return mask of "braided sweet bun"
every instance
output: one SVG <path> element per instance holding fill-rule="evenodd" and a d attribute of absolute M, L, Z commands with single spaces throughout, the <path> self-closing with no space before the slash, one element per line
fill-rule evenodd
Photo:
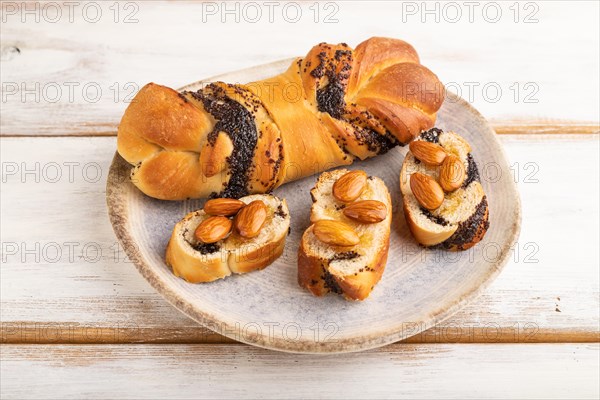
<path fill-rule="evenodd" d="M 406 144 L 422 131 L 433 127 L 437 112 L 443 102 L 443 87 L 436 75 L 419 63 L 419 58 L 413 47 L 402 40 L 375 37 L 361 43 L 354 50 L 345 44 L 333 45 L 322 43 L 312 48 L 305 58 L 296 59 L 284 73 L 264 80 L 243 85 L 218 82 L 209 85 L 196 92 L 178 92 L 169 88 L 151 83 L 143 87 L 126 110 L 118 130 L 118 151 L 123 158 L 133 165 L 132 182 L 144 193 L 155 198 L 172 200 L 211 197 L 241 197 L 248 194 L 268 192 L 284 183 L 338 166 L 351 164 L 356 158 L 361 160 L 384 153 L 394 146 Z"/>

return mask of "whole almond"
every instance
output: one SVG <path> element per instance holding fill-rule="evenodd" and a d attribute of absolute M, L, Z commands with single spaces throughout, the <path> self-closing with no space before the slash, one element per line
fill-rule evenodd
<path fill-rule="evenodd" d="M 444 193 L 440 185 L 430 176 L 420 173 L 413 173 L 410 177 L 410 188 L 420 205 L 429 210 L 435 210 L 441 205 L 444 199 Z"/>
<path fill-rule="evenodd" d="M 344 208 L 343 213 L 347 217 L 362 223 L 375 223 L 383 221 L 387 215 L 387 208 L 385 204 L 376 200 L 364 200 L 362 201 L 357 201 L 350 204 Z"/>
<path fill-rule="evenodd" d="M 245 203 L 241 201 L 236 199 L 226 198 L 210 199 L 205 203 L 204 208 L 205 213 L 210 215 L 231 216 L 237 213 L 241 208 L 245 206 Z"/>
<path fill-rule="evenodd" d="M 226 217 L 220 216 L 212 216 L 200 223 L 196 229 L 194 235 L 197 240 L 204 243 L 214 243 L 226 237 L 230 233 L 232 226 L 232 221 Z"/>
<path fill-rule="evenodd" d="M 339 246 L 352 246 L 358 244 L 360 240 L 357 234 L 352 227 L 342 222 L 331 220 L 319 220 L 313 224 L 313 232 L 319 240 L 327 244 Z"/>
<path fill-rule="evenodd" d="M 447 155 L 444 149 L 438 144 L 421 140 L 417 140 L 419 141 L 414 141 L 409 144 L 409 148 L 410 150 L 416 158 L 425 164 L 431 166 L 439 166 L 443 162 Z"/>
<path fill-rule="evenodd" d="M 251 238 L 256 237 L 259 233 L 266 220 L 267 214 L 267 207 L 261 200 L 255 200 L 243 207 L 237 214 L 234 219 L 234 225 L 238 233 L 245 238 Z"/>
<path fill-rule="evenodd" d="M 444 191 L 449 192 L 453 191 L 461 187 L 465 179 L 466 174 L 463 162 L 457 157 L 453 155 L 449 155 L 444 161 L 440 169 L 439 180 L 440 185 Z"/>
<path fill-rule="evenodd" d="M 365 188 L 367 181 L 367 175 L 364 171 L 356 170 L 357 171 L 352 171 L 345 174 L 341 177 L 333 184 L 332 191 L 333 196 L 338 200 L 345 203 L 351 202 L 357 199 L 361 195 Z"/>

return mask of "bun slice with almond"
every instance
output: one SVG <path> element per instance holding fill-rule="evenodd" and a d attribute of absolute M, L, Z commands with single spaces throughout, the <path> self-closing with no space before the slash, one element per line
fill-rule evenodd
<path fill-rule="evenodd" d="M 313 202 L 310 219 L 312 224 L 307 228 L 302 237 L 298 255 L 298 283 L 318 297 L 331 292 L 341 294 L 348 300 L 362 300 L 368 297 L 383 274 L 387 260 L 392 212 L 391 198 L 385 183 L 377 177 L 369 176 L 363 171 L 349 171 L 345 169 L 339 169 L 321 174 L 315 186 L 311 191 Z"/>
<path fill-rule="evenodd" d="M 400 176 L 400 186 L 403 197 L 403 210 L 411 233 L 420 244 L 427 247 L 436 247 L 452 250 L 466 250 L 482 240 L 489 226 L 488 200 L 481 184 L 477 165 L 471 153 L 471 147 L 465 139 L 455 133 L 434 128 L 423 133 L 409 145 L 409 151 L 404 160 Z"/>
<path fill-rule="evenodd" d="M 241 274 L 265 268 L 278 258 L 282 253 L 290 224 L 290 217 L 286 201 L 271 195 L 251 195 L 238 199 L 223 198 L 208 200 L 202 210 L 191 212 L 175 225 L 166 252 L 166 262 L 176 275 L 192 283 L 208 282 L 223 278 L 232 274 Z"/>

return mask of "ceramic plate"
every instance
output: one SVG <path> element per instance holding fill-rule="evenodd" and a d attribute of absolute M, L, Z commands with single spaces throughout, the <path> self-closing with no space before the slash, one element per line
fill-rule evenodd
<path fill-rule="evenodd" d="M 284 254 L 267 269 L 206 284 L 190 284 L 174 276 L 164 262 L 165 249 L 173 227 L 185 214 L 203 206 L 203 199 L 178 202 L 162 201 L 145 196 L 129 180 L 130 167 L 117 153 L 112 163 L 107 184 L 107 197 L 109 213 L 115 232 L 129 257 L 148 282 L 175 307 L 203 325 L 223 335 L 245 343 L 281 351 L 318 353 L 355 351 L 377 347 L 417 334 L 446 319 L 472 300 L 494 279 L 508 259 L 511 247 L 518 237 L 521 218 L 519 197 L 502 148 L 493 130 L 484 118 L 464 100 L 449 94 L 439 112 L 436 126 L 459 133 L 471 143 L 489 201 L 490 227 L 483 241 L 470 250 L 460 253 L 424 249 L 418 246 L 409 233 L 402 211 L 398 175 L 407 148 L 396 148 L 384 155 L 349 166 L 380 177 L 385 181 L 392 195 L 394 210 L 387 267 L 381 280 L 368 299 L 362 302 L 351 302 L 332 294 L 318 299 L 297 285 L 297 249 L 302 233 L 309 224 L 310 198 L 309 191 L 316 181 L 316 176 L 285 184 L 274 191 L 275 195 L 287 199 L 291 215 L 291 232 L 287 239 Z M 232 83 L 254 81 L 282 72 L 292 61 L 286 60 L 219 76 L 190 85 L 183 89 L 196 89 L 206 82 L 220 80 Z"/>

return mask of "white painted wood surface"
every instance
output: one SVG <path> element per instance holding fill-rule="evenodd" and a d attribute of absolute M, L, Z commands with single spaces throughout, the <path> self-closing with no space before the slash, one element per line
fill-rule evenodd
<path fill-rule="evenodd" d="M 452 2 L 341 2 L 303 3 L 301 20 L 292 24 L 282 15 L 283 3 L 277 3 L 272 23 L 268 19 L 268 7 L 259 1 L 263 17 L 256 24 L 247 20 L 254 14 L 224 15 L 221 3 L 133 2 L 99 2 L 103 14 L 96 23 L 93 8 L 84 13 L 85 2 L 74 5 L 72 22 L 62 1 L 61 17 L 55 22 L 52 8 L 42 3 L 34 13 L 23 14 L 19 2 L 2 2 L 0 63 L 1 79 L 0 155 L 2 170 L 0 197 L 1 266 L 0 271 L 0 398 L 82 397 L 275 398 L 283 397 L 410 398 L 599 398 L 600 342 L 599 225 L 599 82 L 600 56 L 598 16 L 600 5 L 595 1 L 496 2 L 503 15 L 494 23 L 496 5 L 476 4 L 470 21 L 468 2 L 457 2 L 462 17 L 455 23 Z M 236 344 L 195 324 L 166 303 L 140 276 L 118 248 L 106 215 L 104 185 L 115 142 L 114 135 L 128 95 L 150 80 L 177 88 L 200 78 L 306 53 L 312 45 L 321 41 L 357 43 L 372 35 L 401 37 L 416 46 L 424 63 L 491 120 L 501 137 L 517 176 L 523 205 L 523 228 L 515 258 L 480 298 L 440 326 L 399 344 L 364 353 L 327 357 L 285 355 Z M 327 14 L 338 22 L 325 23 Z M 103 93 L 94 101 L 96 87 Z M 503 93 L 496 102 L 496 87 Z"/>
<path fill-rule="evenodd" d="M 425 3 L 416 1 L 342 2 L 302 3 L 299 20 L 293 24 L 295 6 L 284 11 L 283 2 L 273 9 L 273 23 L 269 22 L 269 7 L 258 1 L 262 18 L 254 24 L 252 11 L 238 2 L 239 12 L 227 14 L 221 2 L 206 3 L 137 1 L 127 3 L 100 2 L 102 15 L 95 24 L 85 20 L 95 20 L 94 8 L 74 7 L 71 23 L 66 5 L 56 23 L 50 9 L 39 8 L 39 23 L 35 23 L 36 14 L 4 13 L 2 28 L 3 135 L 113 134 L 126 104 L 125 99 L 139 87 L 150 81 L 177 87 L 214 75 L 280 59 L 305 55 L 312 45 L 323 41 L 348 43 L 353 46 L 370 36 L 402 37 L 416 47 L 424 64 L 431 68 L 450 89 L 470 101 L 495 124 L 503 127 L 527 124 L 541 127 L 575 121 L 580 129 L 597 131 L 600 103 L 597 88 L 599 84 L 598 1 L 568 2 L 564 1 L 509 2 L 476 2 L 477 6 L 453 1 L 457 8 L 444 2 Z M 235 10 L 235 2 L 228 9 Z"/>
<path fill-rule="evenodd" d="M 507 345 L 495 344 L 435 345 L 406 345 L 396 344 L 373 351 L 343 356 L 319 356 L 283 354 L 241 345 L 155 345 L 21 346 L 7 345 L 3 346 L 2 380 L 2 398 L 199 398 L 273 399 L 288 398 L 356 399 L 373 398 L 454 398 L 467 399 L 496 398 L 597 399 L 600 394 L 597 382 L 599 345 L 595 344 L 531 344 Z"/>
<path fill-rule="evenodd" d="M 14 173 L 4 173 L 1 195 L 3 262 L 0 272 L 2 297 L 1 310 L 5 341 L 76 342 L 83 340 L 72 335 L 106 341 L 180 341 L 187 335 L 197 342 L 211 335 L 196 330 L 197 325 L 168 305 L 143 279 L 125 258 L 117 243 L 107 218 L 103 186 L 115 145 L 115 138 L 1 138 L 1 154 L 4 168 L 15 168 Z M 501 137 L 519 183 L 524 218 L 521 236 L 513 258 L 499 277 L 480 298 L 434 332 L 417 339 L 423 341 L 513 341 L 597 340 L 599 317 L 598 222 L 598 135 L 540 136 L 505 135 Z M 490 165 L 488 176 L 493 179 L 494 169 Z M 561 229 L 550 229 L 551 224 Z"/>

